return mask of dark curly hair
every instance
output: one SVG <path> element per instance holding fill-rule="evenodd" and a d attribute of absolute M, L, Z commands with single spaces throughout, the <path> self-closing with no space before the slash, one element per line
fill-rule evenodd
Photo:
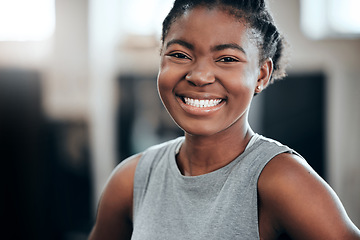
<path fill-rule="evenodd" d="M 270 57 L 273 61 L 273 73 L 270 82 L 272 82 L 276 79 L 279 79 L 285 76 L 285 68 L 287 63 L 284 52 L 287 45 L 286 41 L 277 28 L 266 4 L 265 0 L 175 0 L 173 7 L 163 22 L 162 35 L 161 39 L 163 44 L 172 24 L 187 11 L 199 6 L 209 8 L 207 9 L 212 9 L 216 7 L 228 12 L 228 13 L 241 20 L 245 20 L 249 27 L 252 29 L 260 51 L 260 63 Z"/>

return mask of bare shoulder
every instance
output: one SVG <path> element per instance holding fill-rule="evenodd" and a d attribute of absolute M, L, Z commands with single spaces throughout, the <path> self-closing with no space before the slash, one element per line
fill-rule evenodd
<path fill-rule="evenodd" d="M 131 156 L 123 161 L 115 168 L 110 176 L 106 186 L 114 184 L 115 186 L 118 184 L 133 185 L 133 180 L 134 177 L 136 168 L 139 161 L 142 156 L 142 154 L 139 154 Z M 132 180 L 132 181 L 130 181 L 128 180 Z"/>
<path fill-rule="evenodd" d="M 360 232 L 351 221 L 348 217 L 342 204 L 336 194 L 326 182 L 300 157 L 295 154 L 284 153 L 277 156 L 267 164 L 259 178 L 258 185 L 259 197 L 262 203 L 262 207 L 266 209 L 265 212 L 276 222 L 280 232 L 285 232 L 293 239 L 360 239 Z"/>
<path fill-rule="evenodd" d="M 121 239 L 130 239 L 132 230 L 132 217 L 133 191 L 134 179 L 136 167 L 142 155 L 138 154 L 127 159 L 122 162 L 114 169 L 107 182 L 99 202 L 97 215 L 95 224 L 91 233 L 89 239 L 93 240 L 98 239 L 118 239 L 122 237 Z"/>
<path fill-rule="evenodd" d="M 127 206 L 131 204 L 132 205 L 133 190 L 135 171 L 138 163 L 142 155 L 138 154 L 128 158 L 120 163 L 113 171 L 108 180 L 105 186 L 104 191 L 100 200 L 100 205 L 103 201 L 112 202 L 112 201 L 116 204 L 120 205 L 120 207 L 124 206 L 122 201 L 126 200 Z"/>

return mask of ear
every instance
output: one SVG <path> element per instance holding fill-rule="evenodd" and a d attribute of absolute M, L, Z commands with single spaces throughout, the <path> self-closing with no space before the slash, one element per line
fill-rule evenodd
<path fill-rule="evenodd" d="M 260 70 L 257 81 L 255 91 L 256 94 L 261 92 L 262 90 L 266 88 L 270 81 L 273 69 L 273 62 L 271 58 L 267 58 L 269 59 L 266 59 L 260 68 Z"/>

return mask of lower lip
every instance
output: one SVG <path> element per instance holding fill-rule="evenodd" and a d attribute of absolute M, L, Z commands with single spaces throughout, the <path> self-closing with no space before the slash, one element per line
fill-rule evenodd
<path fill-rule="evenodd" d="M 210 107 L 197 107 L 189 105 L 183 102 L 183 100 L 179 97 L 177 97 L 177 100 L 182 108 L 183 108 L 183 110 L 192 115 L 201 116 L 205 116 L 210 115 L 218 111 L 225 105 L 225 101 L 224 100 L 219 103 L 218 105 Z"/>

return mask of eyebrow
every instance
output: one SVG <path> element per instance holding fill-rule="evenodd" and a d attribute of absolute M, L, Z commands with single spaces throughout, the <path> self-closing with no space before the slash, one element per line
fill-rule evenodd
<path fill-rule="evenodd" d="M 233 49 L 238 50 L 242 52 L 246 55 L 246 53 L 244 49 L 239 45 L 234 43 L 230 43 L 228 44 L 223 44 L 214 46 L 211 50 L 214 51 L 221 51 L 227 49 Z"/>
<path fill-rule="evenodd" d="M 233 49 L 238 50 L 242 52 L 246 55 L 246 53 L 244 49 L 239 45 L 235 43 L 229 43 L 227 44 L 223 44 L 217 45 L 211 48 L 211 51 L 215 52 L 216 51 L 221 51 L 227 49 Z M 183 40 L 177 39 L 173 39 L 166 44 L 166 48 L 170 47 L 171 45 L 178 44 L 187 48 L 190 50 L 194 50 L 194 45 L 191 44 Z"/>
<path fill-rule="evenodd" d="M 191 44 L 185 41 L 178 39 L 174 39 L 170 41 L 166 44 L 166 48 L 167 48 L 172 45 L 177 44 L 178 44 L 187 48 L 190 50 L 194 50 L 194 46 Z"/>

